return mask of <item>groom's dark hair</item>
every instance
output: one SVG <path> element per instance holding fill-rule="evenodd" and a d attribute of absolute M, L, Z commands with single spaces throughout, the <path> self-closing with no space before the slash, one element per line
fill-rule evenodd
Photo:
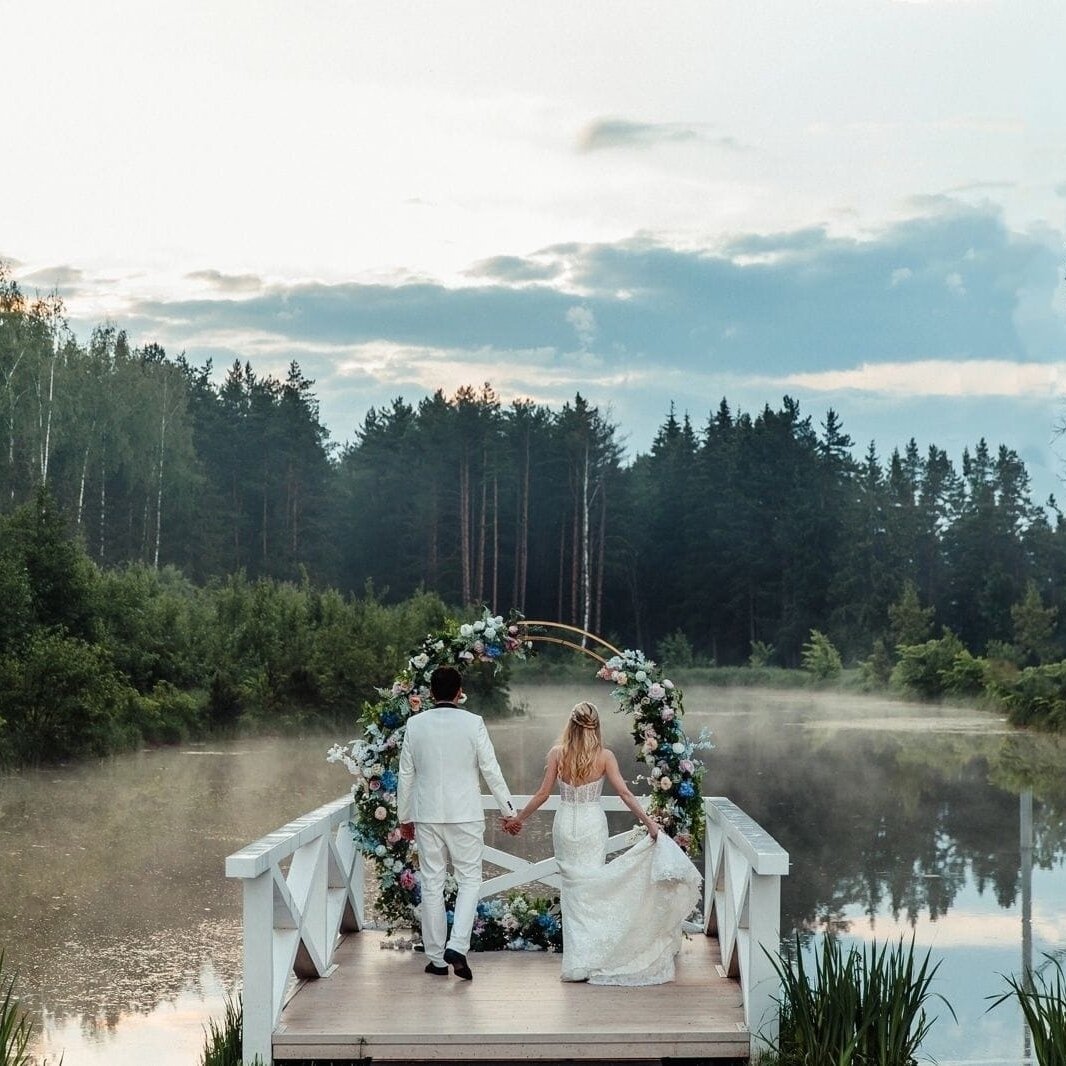
<path fill-rule="evenodd" d="M 435 668 L 430 679 L 430 692 L 433 699 L 438 702 L 442 701 L 449 702 L 454 701 L 460 691 L 462 683 L 462 677 L 458 670 L 450 666 L 443 666 Z"/>

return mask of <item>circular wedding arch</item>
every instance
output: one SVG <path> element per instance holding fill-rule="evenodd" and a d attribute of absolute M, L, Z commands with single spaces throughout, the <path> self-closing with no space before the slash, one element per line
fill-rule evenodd
<path fill-rule="evenodd" d="M 513 610 L 506 619 L 483 608 L 480 617 L 470 622 L 448 619 L 441 630 L 427 635 L 388 688 L 378 688 L 378 701 L 365 703 L 360 719 L 363 737 L 330 749 L 328 760 L 343 762 L 356 778 L 351 829 L 358 848 L 376 864 L 376 894 L 370 903 L 391 932 L 416 920 L 420 895 L 414 846 L 402 838 L 396 816 L 396 793 L 400 749 L 406 720 L 429 703 L 429 678 L 436 667 L 449 664 L 463 671 L 477 662 L 494 664 L 494 674 L 505 658 L 527 659 L 537 642 L 563 646 L 600 663 L 595 678 L 612 684 L 618 711 L 631 715 L 633 737 L 644 772 L 637 778 L 650 786 L 649 814 L 687 851 L 694 852 L 702 842 L 703 814 L 701 784 L 704 768 L 696 753 L 706 745 L 702 740 L 692 741 L 684 734 L 682 693 L 642 651 L 619 649 L 586 629 L 560 622 L 527 619 Z M 474 930 L 473 949 L 522 948 L 557 950 L 561 943 L 558 898 L 510 892 L 503 898 L 481 901 Z"/>

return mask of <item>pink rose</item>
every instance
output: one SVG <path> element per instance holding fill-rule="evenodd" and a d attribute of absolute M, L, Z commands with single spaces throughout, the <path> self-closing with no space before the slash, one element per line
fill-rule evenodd
<path fill-rule="evenodd" d="M 386 838 L 389 845 L 393 845 L 399 842 L 402 837 L 402 834 L 399 828 L 394 828 L 389 831 Z"/>
<path fill-rule="evenodd" d="M 675 841 L 682 850 L 687 850 L 691 843 L 691 840 L 689 836 L 685 834 L 679 834 L 674 838 Z"/>
<path fill-rule="evenodd" d="M 694 772 L 695 767 L 691 761 L 686 759 L 687 760 L 681 760 L 679 767 L 682 772 L 690 774 Z"/>
<path fill-rule="evenodd" d="M 666 705 L 661 712 L 661 716 L 664 721 L 669 721 L 673 719 L 675 715 L 674 709 Z"/>
<path fill-rule="evenodd" d="M 512 636 L 517 635 L 519 631 L 517 625 L 511 625 L 508 629 L 508 633 L 512 635 Z"/>
<path fill-rule="evenodd" d="M 421 710 L 422 704 L 421 696 L 417 694 L 413 694 L 408 697 L 408 702 L 413 712 L 416 713 Z"/>
<path fill-rule="evenodd" d="M 379 790 L 381 788 L 381 784 L 380 779 L 374 777 L 368 782 L 370 790 L 375 791 Z"/>
<path fill-rule="evenodd" d="M 387 809 L 383 806 L 378 806 L 373 813 L 376 820 L 383 821 L 387 818 L 388 814 Z"/>
<path fill-rule="evenodd" d="M 653 700 L 660 700 L 664 698 L 666 694 L 665 688 L 659 682 L 653 682 L 648 689 L 648 697 Z"/>
<path fill-rule="evenodd" d="M 623 686 L 627 684 L 628 678 L 624 672 L 616 672 L 614 676 L 614 680 L 616 684 Z"/>
<path fill-rule="evenodd" d="M 415 875 L 411 869 L 405 868 L 401 873 L 399 877 L 399 881 L 402 888 L 408 891 L 412 890 L 415 886 L 416 882 Z"/>
<path fill-rule="evenodd" d="M 643 747 L 644 754 L 649 754 L 655 751 L 658 746 L 658 741 L 653 737 L 648 737 L 645 741 Z"/>
<path fill-rule="evenodd" d="M 660 779 L 659 786 L 662 791 L 669 791 L 672 787 L 673 783 L 671 778 L 664 776 Z"/>

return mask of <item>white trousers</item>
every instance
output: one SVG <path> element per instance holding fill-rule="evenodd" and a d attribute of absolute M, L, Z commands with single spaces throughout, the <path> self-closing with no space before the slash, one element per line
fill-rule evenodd
<path fill-rule="evenodd" d="M 415 840 L 418 851 L 421 883 L 421 918 L 423 941 L 427 960 L 442 966 L 446 947 L 465 955 L 469 950 L 471 935 L 482 879 L 482 858 L 484 843 L 484 821 L 454 823 L 415 823 Z M 458 888 L 451 935 L 448 937 L 444 890 L 449 861 L 457 882 Z"/>

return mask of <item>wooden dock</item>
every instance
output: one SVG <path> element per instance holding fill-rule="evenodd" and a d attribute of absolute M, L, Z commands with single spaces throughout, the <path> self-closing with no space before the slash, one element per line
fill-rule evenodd
<path fill-rule="evenodd" d="M 664 1059 L 736 1060 L 749 1058 L 750 1048 L 740 985 L 723 974 L 718 940 L 697 933 L 684 941 L 674 984 L 643 988 L 614 988 L 560 982 L 560 956 L 537 951 L 472 953 L 473 982 L 424 974 L 425 956 L 408 951 L 381 950 L 384 933 L 364 931 L 346 938 L 333 957 L 337 968 L 327 980 L 304 981 L 283 1009 L 273 1035 L 274 1060 L 366 1060 L 396 1062 L 540 1061 L 583 1060 L 646 1062 Z"/>
<path fill-rule="evenodd" d="M 243 1061 L 392 1062 L 549 1062 L 725 1062 L 751 1059 L 777 1032 L 776 973 L 765 951 L 779 946 L 780 879 L 789 872 L 788 855 L 767 832 L 725 797 L 705 797 L 704 893 L 701 920 L 683 946 L 674 983 L 650 988 L 615 988 L 561 983 L 559 955 L 534 952 L 491 952 L 472 955 L 476 978 L 470 983 L 425 975 L 423 955 L 380 948 L 384 934 L 367 927 L 363 859 L 348 828 L 354 809 L 349 795 L 322 806 L 227 857 L 226 873 L 243 882 L 244 912 Z M 481 884 L 482 898 L 531 883 L 558 890 L 558 865 L 553 857 L 533 861 L 489 846 L 484 858 L 501 872 Z M 631 835 L 621 832 L 608 841 L 609 854 L 626 846 Z M 605 810 L 622 810 L 621 799 L 604 797 Z M 492 796 L 482 796 L 483 807 L 494 810 Z M 551 797 L 544 809 L 558 807 L 558 797 Z"/>

